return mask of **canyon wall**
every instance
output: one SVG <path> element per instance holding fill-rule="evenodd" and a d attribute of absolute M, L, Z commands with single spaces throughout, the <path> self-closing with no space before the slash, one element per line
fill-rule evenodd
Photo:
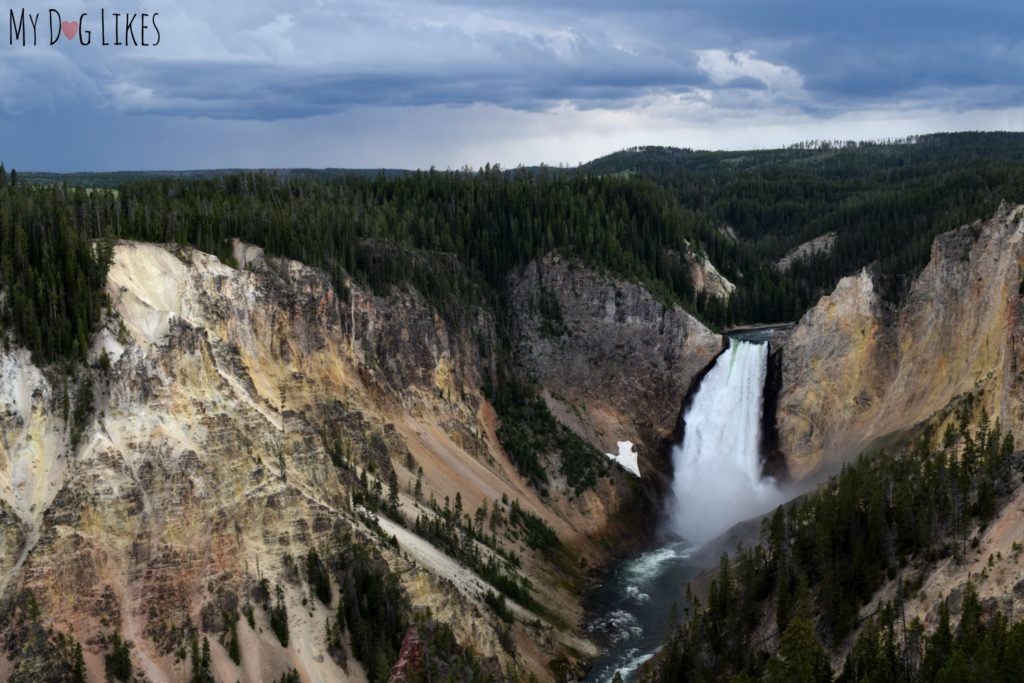
<path fill-rule="evenodd" d="M 325 633 L 333 612 L 310 596 L 300 567 L 309 550 L 344 541 L 372 544 L 398 574 L 413 604 L 453 627 L 456 637 L 519 678 L 551 679 L 550 661 L 594 655 L 595 647 L 583 634 L 578 584 L 554 558 L 527 545 L 522 534 L 503 531 L 501 543 L 517 560 L 544 614 L 509 601 L 517 620 L 506 628 L 481 598 L 490 587 L 480 576 L 411 530 L 352 505 L 362 476 L 387 488 L 392 472 L 400 486 L 399 507 L 407 519 L 435 517 L 426 500 L 460 500 L 467 514 L 517 503 L 551 527 L 581 569 L 608 560 L 608 521 L 636 494 L 632 476 L 616 468 L 579 496 L 555 484 L 544 497 L 524 481 L 497 441 L 498 418 L 480 390 L 493 375 L 498 344 L 494 316 L 486 307 L 467 307 L 457 325 L 445 320 L 414 290 L 375 294 L 349 281 L 337 289 L 325 273 L 236 242 L 233 267 L 189 248 L 118 242 L 106 285 L 111 307 L 92 343 L 89 369 L 38 368 L 27 353 L 9 344 L 0 353 L 0 618 L 1 678 L 30 679 L 47 666 L 47 635 L 32 620 L 81 642 L 89 680 L 103 680 L 109 637 L 114 631 L 131 642 L 131 665 L 151 681 L 186 680 L 189 663 L 182 653 L 193 630 L 211 641 L 211 668 L 219 680 L 268 681 L 295 667 L 303 681 L 365 680 L 348 642 L 346 657 L 329 652 Z M 652 444 L 670 432 L 688 379 L 710 359 L 721 341 L 683 311 L 662 306 L 640 287 L 558 262 L 533 268 L 557 297 L 563 316 L 557 340 L 537 331 L 533 314 L 517 317 L 525 373 L 536 374 L 559 417 L 604 450 L 613 450 L 617 438 Z M 236 666 L 224 646 L 225 615 L 252 605 L 263 582 L 282 586 L 291 637 L 288 647 L 281 647 L 258 603 L 252 623 L 237 621 L 242 663 Z M 526 275 L 515 288 L 529 312 L 541 281 Z M 421 469 L 422 496 L 412 493 Z"/>
<path fill-rule="evenodd" d="M 541 387 L 550 408 L 562 420 L 603 452 L 615 453 L 617 441 L 631 441 L 637 446 L 642 471 L 667 468 L 663 442 L 673 437 L 683 399 L 693 379 L 722 351 L 724 340 L 683 309 L 657 300 L 646 288 L 587 269 L 565 258 L 550 256 L 522 269 L 511 278 L 510 304 L 518 362 L 527 377 Z"/>
<path fill-rule="evenodd" d="M 783 374 L 777 414 L 781 449 L 786 454 L 791 474 L 798 479 L 909 430 L 971 394 L 981 402 L 989 414 L 1020 437 L 1024 432 L 1024 307 L 1021 282 L 1024 263 L 1024 208 L 1003 204 L 990 220 L 962 227 L 935 238 L 928 264 L 914 280 L 899 307 L 884 301 L 874 278 L 867 270 L 841 280 L 831 294 L 822 298 L 781 341 Z"/>

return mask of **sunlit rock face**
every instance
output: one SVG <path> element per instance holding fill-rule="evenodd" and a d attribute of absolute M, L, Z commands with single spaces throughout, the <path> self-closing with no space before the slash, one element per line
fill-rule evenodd
<path fill-rule="evenodd" d="M 1020 436 L 1024 427 L 1024 387 L 1020 370 L 1024 365 L 1024 327 L 1022 321 L 1021 273 L 1024 255 L 1024 208 L 1003 205 L 988 222 L 964 226 L 935 239 L 929 263 L 914 281 L 904 302 L 897 309 L 884 302 L 871 275 L 865 271 L 841 280 L 833 292 L 805 314 L 783 343 L 783 380 L 778 411 L 780 442 L 794 478 L 804 477 L 822 464 L 839 460 L 916 425 L 951 406 L 959 397 L 972 393 L 981 399 L 990 416 Z"/>
<path fill-rule="evenodd" d="M 219 680 L 271 681 L 292 667 L 312 681 L 362 680 L 363 672 L 350 651 L 344 668 L 326 651 L 326 623 L 334 613 L 310 598 L 300 566 L 308 551 L 346 535 L 374 544 L 401 578 L 413 602 L 452 625 L 458 638 L 528 677 L 549 680 L 551 659 L 597 652 L 576 629 L 583 617 L 579 597 L 543 555 L 514 539 L 506 543 L 522 560 L 521 574 L 533 584 L 539 604 L 552 605 L 553 625 L 514 604 L 519 619 L 510 632 L 519 654 L 510 656 L 473 573 L 410 532 L 394 527 L 398 548 L 370 529 L 350 503 L 357 476 L 365 470 L 385 482 L 393 471 L 401 485 L 400 504 L 411 519 L 420 514 L 411 491 L 421 467 L 423 500 L 461 497 L 467 513 L 506 497 L 545 520 L 579 559 L 592 565 L 607 559 L 607 547 L 597 538 L 632 490 L 629 472 L 613 470 L 592 489 L 575 496 L 554 482 L 545 498 L 524 482 L 496 440 L 497 417 L 481 390 L 493 376 L 498 343 L 492 312 L 469 304 L 457 324 L 448 322 L 412 289 L 378 294 L 348 282 L 337 286 L 326 273 L 294 261 L 270 258 L 253 245 L 235 244 L 233 267 L 191 248 L 125 242 L 117 244 L 107 283 L 110 309 L 92 342 L 92 390 L 81 391 L 82 369 L 69 381 L 58 368 L 37 368 L 27 353 L 14 347 L 0 353 L 0 610 L 6 618 L 38 611 L 44 625 L 77 637 L 92 678 L 103 678 L 105 638 L 116 630 L 132 642 L 131 663 L 153 681 L 187 679 L 188 659 L 178 657 L 192 627 L 211 639 L 212 669 Z M 601 408 L 611 423 L 629 425 L 650 407 L 658 429 L 671 431 L 686 377 L 708 361 L 719 339 L 680 310 L 661 307 L 641 288 L 578 270 L 579 282 L 602 282 L 602 301 L 573 307 L 574 292 L 565 293 L 567 338 L 597 341 L 605 331 L 619 330 L 590 361 L 613 366 L 593 370 L 588 390 L 615 398 Z M 222 644 L 224 617 L 250 602 L 261 579 L 283 587 L 291 634 L 289 648 L 280 647 L 262 610 L 256 609 L 254 630 L 243 618 L 237 623 L 243 663 L 235 666 Z M 8 654 L 26 651 L 35 631 L 0 629 L 0 648 Z M 567 364 L 546 374 L 555 386 L 572 387 L 583 367 Z M 649 387 L 618 359 L 671 378 Z M 16 657 L 0 657 L 0 680 L 20 665 Z M 690 339 L 708 354 L 687 357 Z M 609 444 L 630 435 L 608 432 Z M 35 666 L 27 658 L 18 675 Z"/>

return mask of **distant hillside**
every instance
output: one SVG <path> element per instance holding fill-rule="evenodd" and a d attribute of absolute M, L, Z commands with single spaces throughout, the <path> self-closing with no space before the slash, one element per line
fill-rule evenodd
<path fill-rule="evenodd" d="M 765 261 L 776 261 L 799 244 L 835 231 L 836 248 L 795 264 L 785 277 L 804 307 L 832 288 L 839 278 L 871 264 L 884 279 L 888 297 L 898 299 L 914 274 L 923 267 L 935 235 L 993 213 L 1002 199 L 1015 203 L 1024 200 L 1024 133 L 954 133 L 929 135 L 895 141 L 858 143 L 812 142 L 776 150 L 707 152 L 663 147 L 643 147 L 617 152 L 584 165 L 580 172 L 652 179 L 670 191 L 686 209 L 699 213 L 717 225 L 727 225 Z M 733 249 L 725 239 L 709 251 L 712 262 Z"/>
<path fill-rule="evenodd" d="M 148 180 L 171 179 L 192 179 L 196 180 L 213 179 L 252 171 L 247 169 L 227 169 L 190 170 L 91 172 L 57 173 L 28 171 L 19 173 L 20 180 L 29 184 L 49 186 L 65 184 L 76 187 L 107 188 L 116 188 L 126 183 Z M 289 168 L 287 169 L 267 169 L 263 171 L 284 178 L 298 177 L 320 179 L 329 179 L 350 176 L 376 177 L 380 175 L 387 177 L 397 177 L 409 172 L 401 169 L 343 169 L 335 168 L 321 169 Z"/>
<path fill-rule="evenodd" d="M 662 175 L 685 171 L 715 171 L 746 172 L 780 167 L 795 169 L 813 167 L 819 172 L 839 175 L 932 162 L 944 163 L 953 158 L 962 161 L 1024 161 L 1024 133 L 1010 132 L 967 132 L 963 133 L 942 133 L 885 141 L 810 141 L 779 149 L 728 151 L 708 151 L 658 146 L 642 146 L 619 151 L 594 160 L 580 167 L 584 171 L 597 174 L 634 173 L 645 175 Z"/>

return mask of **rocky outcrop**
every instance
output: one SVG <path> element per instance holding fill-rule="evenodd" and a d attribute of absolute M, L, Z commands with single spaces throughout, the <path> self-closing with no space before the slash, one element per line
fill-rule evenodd
<path fill-rule="evenodd" d="M 739 238 L 734 228 L 726 223 L 722 223 L 716 227 L 716 231 L 723 237 L 733 242 L 738 242 Z"/>
<path fill-rule="evenodd" d="M 698 255 L 689 254 L 687 259 L 690 266 L 690 275 L 696 293 L 727 301 L 735 289 L 735 284 L 721 274 L 707 256 L 702 254 Z"/>
<path fill-rule="evenodd" d="M 836 232 L 829 232 L 798 245 L 776 262 L 776 266 L 781 272 L 786 272 L 795 264 L 809 259 L 815 256 L 830 254 L 835 246 L 837 236 Z"/>
<path fill-rule="evenodd" d="M 926 421 L 968 393 L 980 398 L 989 415 L 1020 436 L 1024 431 L 1024 331 L 1021 275 L 1024 264 L 1024 208 L 1003 205 L 990 221 L 959 228 L 935 239 L 928 265 L 914 281 L 903 304 L 896 310 L 884 302 L 871 275 L 866 271 L 841 280 L 833 292 L 805 314 L 783 345 L 783 379 L 778 408 L 780 443 L 794 477 L 804 477 L 825 462 L 841 460 Z"/>
<path fill-rule="evenodd" d="M 616 453 L 616 441 L 631 441 L 639 446 L 641 472 L 659 467 L 661 443 L 673 434 L 683 399 L 693 378 L 722 350 L 724 340 L 678 306 L 664 305 L 642 286 L 604 275 L 554 255 L 526 266 L 510 278 L 512 320 L 519 361 L 528 377 L 541 386 L 551 409 L 562 420 L 603 452 Z"/>

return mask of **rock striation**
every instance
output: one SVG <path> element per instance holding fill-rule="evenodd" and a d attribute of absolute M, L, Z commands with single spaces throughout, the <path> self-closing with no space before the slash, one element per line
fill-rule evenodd
<path fill-rule="evenodd" d="M 803 316 L 782 344 L 782 380 L 777 413 L 781 449 L 787 456 L 790 472 L 799 479 L 820 467 L 849 457 L 919 425 L 969 394 L 982 401 L 989 415 L 1020 436 L 1024 433 L 1024 306 L 1022 276 L 1024 265 L 1024 208 L 1003 204 L 991 219 L 948 232 L 934 239 L 929 263 L 914 281 L 900 307 L 893 307 L 884 300 L 874 277 L 866 270 L 844 279 Z"/>
<path fill-rule="evenodd" d="M 325 637 L 333 612 L 310 597 L 299 567 L 309 550 L 347 537 L 373 544 L 400 577 L 411 601 L 452 626 L 456 636 L 519 677 L 550 681 L 549 661 L 593 654 L 596 648 L 578 629 L 583 607 L 563 568 L 513 534 L 506 542 L 549 614 L 539 615 L 509 601 L 517 622 L 506 629 L 483 602 L 486 581 L 416 533 L 352 505 L 358 478 L 399 483 L 399 506 L 408 519 L 431 516 L 425 501 L 460 498 L 467 514 L 511 500 L 552 527 L 577 562 L 597 564 L 609 557 L 600 535 L 634 491 L 628 474 L 611 475 L 580 497 L 554 488 L 543 498 L 521 478 L 496 439 L 497 417 L 480 389 L 493 379 L 497 339 L 495 318 L 487 308 L 469 306 L 451 323 L 411 289 L 375 293 L 351 282 L 336 287 L 327 274 L 297 262 L 267 257 L 257 246 L 235 243 L 233 268 L 210 255 L 172 245 L 118 242 L 106 285 L 111 307 L 92 343 L 90 366 L 68 376 L 58 368 L 38 368 L 26 352 L 9 346 L 0 352 L 0 625 L 0 679 L 30 677 L 58 652 L 70 652 L 59 633 L 81 642 L 89 680 L 103 680 L 108 638 L 113 631 L 129 642 L 132 667 L 150 681 L 187 680 L 188 660 L 180 655 L 194 630 L 211 640 L 211 668 L 219 680 L 272 681 L 293 667 L 304 681 L 364 680 L 352 652 L 335 653 Z M 670 434 L 687 380 L 713 356 L 722 341 L 681 310 L 659 304 L 642 288 L 552 259 L 526 269 L 512 285 L 526 314 L 515 322 L 525 336 L 521 354 L 568 425 L 593 439 L 601 428 L 612 446 L 617 438 Z M 236 623 L 242 664 L 233 663 L 224 644 L 225 618 L 250 606 L 263 585 L 281 586 L 291 635 L 288 647 L 280 646 L 262 609 Z M 540 330 L 535 298 L 549 287 L 563 314 L 556 335 Z M 421 470 L 422 499 L 412 494 Z"/>
<path fill-rule="evenodd" d="M 553 254 L 521 269 L 510 278 L 512 322 L 519 362 L 526 376 L 543 388 L 548 404 L 556 415 L 603 452 L 617 452 L 617 441 L 629 441 L 639 446 L 640 470 L 666 469 L 660 450 L 663 441 L 672 437 L 684 397 L 693 379 L 722 351 L 724 340 L 679 306 L 666 305 L 641 286 L 601 274 Z"/>

